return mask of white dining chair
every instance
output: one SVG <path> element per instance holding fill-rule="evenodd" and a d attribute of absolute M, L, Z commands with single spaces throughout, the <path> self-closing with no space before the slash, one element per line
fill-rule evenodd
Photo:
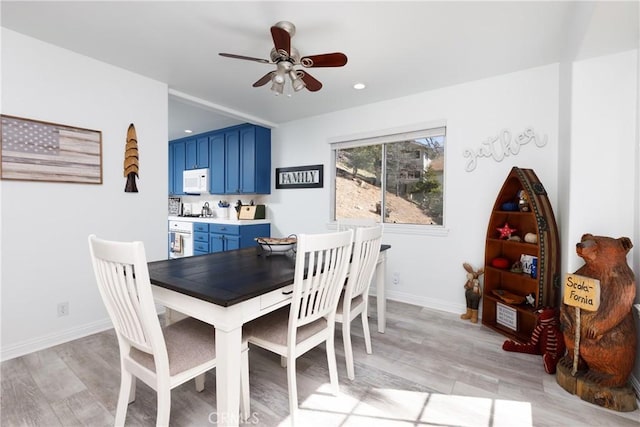
<path fill-rule="evenodd" d="M 343 232 L 309 235 L 304 234 L 298 235 L 294 279 L 291 303 L 289 307 L 285 307 L 246 324 L 243 330 L 243 339 L 251 344 L 264 348 L 286 358 L 291 423 L 294 425 L 298 406 L 296 376 L 296 358 L 325 341 L 331 386 L 334 394 L 338 393 L 338 376 L 334 345 L 335 317 L 337 304 L 346 276 L 352 250 L 353 230 Z"/>
<path fill-rule="evenodd" d="M 362 321 L 366 352 L 372 354 L 370 331 L 368 323 L 368 294 L 380 251 L 382 235 L 382 225 L 372 227 L 358 227 L 355 232 L 353 255 L 349 270 L 346 287 L 339 300 L 336 315 L 336 322 L 341 323 L 343 338 L 347 371 L 347 375 L 350 380 L 355 379 L 353 353 L 351 339 L 351 322 L 360 315 Z"/>
<path fill-rule="evenodd" d="M 216 366 L 215 329 L 210 325 L 193 318 L 186 318 L 162 329 L 156 311 L 149 276 L 144 246 L 142 242 L 114 242 L 100 239 L 91 234 L 88 239 L 95 276 L 101 296 L 115 329 L 120 351 L 121 383 L 116 412 L 115 426 L 124 426 L 128 404 L 135 400 L 135 382 L 137 377 L 157 392 L 157 426 L 169 426 L 171 400 L 171 389 L 199 376 Z M 249 414 L 249 400 L 244 397 L 249 395 L 241 392 L 241 405 L 243 417 Z M 242 357 L 242 377 L 248 375 L 246 352 Z M 204 387 L 204 382 L 195 386 L 200 392 Z"/>

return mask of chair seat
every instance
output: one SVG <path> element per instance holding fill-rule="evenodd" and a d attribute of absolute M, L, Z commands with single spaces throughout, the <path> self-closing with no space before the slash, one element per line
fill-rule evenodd
<path fill-rule="evenodd" d="M 163 328 L 163 333 L 167 349 L 169 364 L 170 375 L 173 376 L 207 362 L 215 359 L 216 354 L 215 349 L 215 328 L 211 325 L 205 323 L 193 318 L 187 318 Z M 132 346 L 130 353 L 131 358 L 148 369 L 155 372 L 155 365 L 153 356 Z"/>
<path fill-rule="evenodd" d="M 361 303 L 362 305 L 364 301 L 362 295 L 359 295 L 352 299 L 351 304 L 351 309 L 352 311 L 357 308 Z M 337 310 L 337 316 L 342 316 L 343 312 L 344 302 L 344 297 L 345 293 L 343 290 L 343 292 L 338 303 Z"/>
<path fill-rule="evenodd" d="M 249 338 L 253 337 L 279 345 L 287 346 L 287 338 L 290 307 L 284 307 L 248 323 L 243 328 L 243 334 Z M 301 342 L 326 328 L 327 322 L 326 318 L 321 318 L 313 322 L 298 328 L 296 336 L 296 344 Z"/>

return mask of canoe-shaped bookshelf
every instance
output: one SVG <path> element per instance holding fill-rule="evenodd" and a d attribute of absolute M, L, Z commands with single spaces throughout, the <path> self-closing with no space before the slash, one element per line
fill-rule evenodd
<path fill-rule="evenodd" d="M 485 264 L 482 324 L 516 341 L 525 342 L 529 340 L 537 319 L 537 310 L 542 307 L 557 307 L 559 303 L 560 289 L 560 276 L 559 237 L 554 214 L 548 199 L 546 191 L 533 170 L 513 167 L 501 189 L 494 204 L 488 225 L 485 250 Z"/>

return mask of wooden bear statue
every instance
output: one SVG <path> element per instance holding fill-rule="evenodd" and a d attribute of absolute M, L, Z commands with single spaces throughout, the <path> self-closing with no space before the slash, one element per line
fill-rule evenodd
<path fill-rule="evenodd" d="M 580 310 L 580 332 L 578 370 L 587 370 L 585 378 L 602 387 L 621 387 L 625 385 L 634 366 L 636 347 L 636 332 L 631 308 L 635 298 L 636 288 L 634 275 L 626 260 L 626 255 L 633 246 L 628 237 L 614 238 L 584 234 L 576 247 L 576 253 L 585 261 L 585 265 L 578 269 L 575 274 L 600 280 L 600 305 L 597 311 Z M 568 352 L 561 362 L 565 366 L 573 366 L 576 323 L 576 307 L 563 304 L 561 310 L 561 324 Z"/>
<path fill-rule="evenodd" d="M 531 354 L 542 355 L 544 368 L 547 373 L 552 374 L 556 372 L 556 366 L 559 360 L 564 354 L 565 349 L 564 340 L 559 328 L 557 313 L 555 309 L 551 308 L 544 308 L 538 311 L 539 314 L 536 326 L 533 331 L 529 342 L 525 344 L 520 344 L 508 339 L 504 342 L 502 347 L 504 351 L 527 353 Z"/>

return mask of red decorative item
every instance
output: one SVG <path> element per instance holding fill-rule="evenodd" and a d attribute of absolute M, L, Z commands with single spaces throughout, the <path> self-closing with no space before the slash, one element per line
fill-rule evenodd
<path fill-rule="evenodd" d="M 506 258 L 498 257 L 499 258 L 495 258 L 491 261 L 491 265 L 496 268 L 503 269 L 507 269 L 509 266 L 509 262 Z"/>
<path fill-rule="evenodd" d="M 501 240 L 502 239 L 507 239 L 512 236 L 511 235 L 512 233 L 516 231 L 516 229 L 514 228 L 510 228 L 508 223 L 505 222 L 505 225 L 502 227 L 498 227 L 497 230 L 499 231 Z"/>
<path fill-rule="evenodd" d="M 542 355 L 543 359 L 544 368 L 547 373 L 552 374 L 556 372 L 556 366 L 560 358 L 564 355 L 565 347 L 564 338 L 561 333 L 559 328 L 558 315 L 555 309 L 551 308 L 544 308 L 539 311 L 539 316 L 536 326 L 533 331 L 529 342 L 525 344 L 520 344 L 510 340 L 506 340 L 503 344 L 502 348 L 506 351 Z"/>

